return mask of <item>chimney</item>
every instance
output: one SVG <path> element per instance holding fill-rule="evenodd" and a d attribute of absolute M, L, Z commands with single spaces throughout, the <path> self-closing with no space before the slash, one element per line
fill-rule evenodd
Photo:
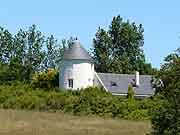
<path fill-rule="evenodd" d="M 139 72 L 137 71 L 136 70 L 135 77 L 135 82 L 136 86 L 139 86 L 140 84 L 139 76 Z"/>

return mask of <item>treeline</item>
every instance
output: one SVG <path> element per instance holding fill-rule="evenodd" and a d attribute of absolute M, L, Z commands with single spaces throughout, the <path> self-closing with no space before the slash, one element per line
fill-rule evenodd
<path fill-rule="evenodd" d="M 15 34 L 10 33 L 7 29 L 0 27 L 0 83 L 15 80 L 26 81 L 30 79 L 32 74 L 40 70 L 45 70 L 51 68 L 57 68 L 60 61 L 62 57 L 63 51 L 63 50 L 71 44 L 73 40 L 73 38 L 68 39 L 70 40 L 65 40 L 65 39 L 60 42 L 52 35 L 51 35 L 47 37 L 41 32 L 37 29 L 36 25 L 33 25 L 26 30 L 21 29 Z"/>
<path fill-rule="evenodd" d="M 46 36 L 38 29 L 37 29 L 36 25 L 32 25 L 26 30 L 21 29 L 15 34 L 13 34 L 4 28 L 0 27 L 0 83 L 15 80 L 25 81 L 29 81 L 32 75 L 37 71 L 43 71 L 52 68 L 54 69 L 59 67 L 59 62 L 61 61 L 64 49 L 70 47 L 72 43 L 75 38 L 70 37 L 68 40 L 64 39 L 58 41 L 53 35 Z M 98 29 L 93 40 L 93 45 L 91 53 L 94 59 L 95 68 L 97 72 L 123 73 L 127 74 L 135 72 L 133 71 L 138 71 L 142 74 L 155 74 L 157 70 L 153 68 L 150 63 L 146 63 L 145 59 L 145 55 L 143 50 L 144 40 L 144 30 L 142 25 L 135 24 L 135 22 L 125 21 L 119 16 L 114 17 L 107 31 L 102 28 Z"/>

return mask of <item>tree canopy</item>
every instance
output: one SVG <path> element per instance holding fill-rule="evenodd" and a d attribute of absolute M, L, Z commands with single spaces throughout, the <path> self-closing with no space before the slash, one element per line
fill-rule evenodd
<path fill-rule="evenodd" d="M 64 45 L 63 45 L 57 41 L 53 35 L 51 35 L 47 37 L 41 32 L 37 29 L 36 25 L 32 25 L 28 30 L 24 30 L 20 29 L 15 35 L 11 34 L 7 29 L 0 27 L 0 74 L 1 82 L 5 81 L 18 80 L 28 80 L 30 79 L 32 74 L 39 70 L 46 70 L 50 68 L 56 68 L 62 56 L 62 53 L 64 49 L 63 47 L 67 47 L 68 46 L 66 42 L 65 43 Z"/>
<path fill-rule="evenodd" d="M 115 17 L 114 17 L 108 30 L 107 31 L 102 28 L 99 27 L 94 39 L 93 38 L 93 42 L 94 48 L 92 49 L 93 57 L 94 55 L 95 68 L 97 72 L 102 72 L 123 73 L 133 73 L 134 71 L 138 71 L 142 74 L 153 74 L 153 70 L 154 70 L 149 63 L 145 63 L 145 56 L 143 51 L 144 39 L 144 30 L 142 24 L 138 25 L 135 24 L 135 22 L 130 23 L 130 21 L 123 21 L 123 19 L 119 16 Z"/>
<path fill-rule="evenodd" d="M 61 60 L 64 49 L 72 46 L 72 42 L 76 39 L 71 37 L 67 40 L 63 39 L 61 43 L 52 35 L 46 36 L 35 26 L 37 25 L 32 25 L 26 30 L 21 29 L 15 34 L 10 33 L 7 29 L 0 27 L 0 72 L 1 82 L 5 81 L 18 80 L 30 80 L 31 76 L 37 71 L 46 71 L 51 68 L 57 68 Z M 128 73 L 132 73 L 135 71 L 140 71 L 141 74 L 153 74 L 153 69 L 150 64 L 145 62 L 145 56 L 143 51 L 144 39 L 144 30 L 142 25 L 137 25 L 133 22 L 125 21 L 119 16 L 114 17 L 112 21 L 108 31 L 101 28 L 99 28 L 93 41 L 94 46 L 93 51 L 93 55 L 96 72 Z"/>
<path fill-rule="evenodd" d="M 178 50 L 176 52 L 169 55 L 165 58 L 165 64 L 163 64 L 159 72 L 158 76 L 161 80 L 163 83 L 163 85 L 157 89 L 157 94 L 161 95 L 164 100 L 164 102 L 161 107 L 154 111 L 154 115 L 152 118 L 153 130 L 153 134 L 156 135 L 162 134 L 165 135 L 180 135 L 180 49 L 176 49 Z"/>

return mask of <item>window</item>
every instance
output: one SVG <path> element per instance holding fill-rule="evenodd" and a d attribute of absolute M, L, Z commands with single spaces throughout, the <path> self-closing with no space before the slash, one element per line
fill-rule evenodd
<path fill-rule="evenodd" d="M 116 82 L 112 82 L 111 80 L 111 86 L 117 86 L 117 83 Z"/>
<path fill-rule="evenodd" d="M 69 88 L 73 88 L 73 79 L 68 79 L 68 86 Z"/>

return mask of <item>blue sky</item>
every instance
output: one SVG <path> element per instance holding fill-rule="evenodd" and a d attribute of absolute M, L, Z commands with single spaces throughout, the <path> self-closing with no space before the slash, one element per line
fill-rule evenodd
<path fill-rule="evenodd" d="M 164 57 L 175 50 L 180 46 L 180 7 L 179 9 L 180 1 L 178 0 L 151 0 L 149 1 L 141 0 L 76 0 L 29 0 L 1 0 L 0 5 L 0 25 L 7 28 L 11 32 L 16 33 L 19 28 L 28 28 L 31 24 L 36 24 L 41 31 L 48 35 L 51 34 L 55 35 L 57 39 L 68 38 L 71 36 L 77 36 L 85 47 L 88 49 L 92 46 L 92 40 L 98 27 L 100 26 L 103 28 L 107 29 L 113 17 L 119 14 L 126 20 L 134 21 L 138 24 L 142 23 L 144 27 L 145 31 L 144 35 L 145 39 L 144 49 L 145 51 L 147 61 L 152 63 L 153 67 L 159 67 L 163 62 Z"/>

